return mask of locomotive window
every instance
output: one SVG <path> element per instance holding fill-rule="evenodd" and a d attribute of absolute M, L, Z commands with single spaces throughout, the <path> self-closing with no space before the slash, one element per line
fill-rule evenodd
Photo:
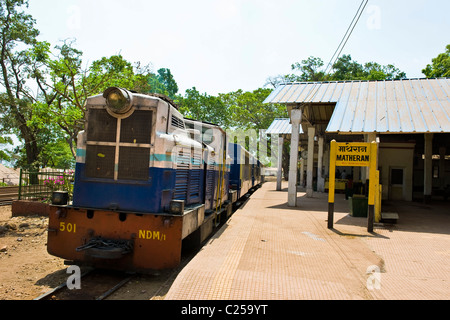
<path fill-rule="evenodd" d="M 89 178 L 94 178 L 147 181 L 149 177 L 150 147 L 151 141 L 153 115 L 153 111 L 145 110 L 135 110 L 129 117 L 121 119 L 117 119 L 113 117 L 104 109 L 90 109 L 88 121 L 85 175 Z M 120 132 L 120 141 L 117 141 L 117 133 Z M 127 148 L 121 144 L 128 144 Z M 139 146 L 134 146 L 134 144 L 142 144 Z"/>
<path fill-rule="evenodd" d="M 201 130 L 201 141 L 198 141 L 210 145 L 215 139 L 213 133 L 213 128 L 211 128 L 200 123 L 195 124 L 191 122 L 185 122 L 185 124 L 186 128 L 191 129 L 196 129 Z"/>
<path fill-rule="evenodd" d="M 97 178 L 114 179 L 115 153 L 115 147 L 108 146 L 88 145 L 86 149 L 86 177 Z"/>
<path fill-rule="evenodd" d="M 119 154 L 118 179 L 131 180 L 141 180 L 145 181 L 149 179 L 149 172 L 150 150 L 149 148 L 125 147 L 120 147 Z"/>
<path fill-rule="evenodd" d="M 104 109 L 90 109 L 88 117 L 88 125 L 87 140 L 89 141 L 116 142 L 116 137 L 117 119 L 108 114 L 108 112 Z"/>
<path fill-rule="evenodd" d="M 121 136 L 120 141 L 126 143 L 136 143 L 151 144 L 152 118 L 152 111 L 136 110 L 130 117 L 121 120 Z"/>

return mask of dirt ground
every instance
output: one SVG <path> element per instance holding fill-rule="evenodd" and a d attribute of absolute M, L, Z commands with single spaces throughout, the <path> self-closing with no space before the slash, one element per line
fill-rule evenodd
<path fill-rule="evenodd" d="M 35 216 L 31 217 L 12 217 L 11 210 L 11 206 L 2 206 L 0 209 L 0 300 L 30 300 L 46 292 L 62 283 L 66 277 L 66 267 L 61 259 L 49 255 L 46 249 L 48 218 Z"/>
<path fill-rule="evenodd" d="M 46 249 L 47 237 L 48 218 L 36 216 L 28 217 L 12 217 L 11 206 L 0 206 L 0 300 L 31 300 L 66 282 L 68 277 L 67 270 L 68 266 L 64 265 L 64 260 L 48 254 Z M 175 274 L 172 270 L 153 275 L 137 275 L 132 281 L 108 298 L 114 300 L 147 300 L 151 299 L 158 300 L 163 299 L 173 281 Z"/>

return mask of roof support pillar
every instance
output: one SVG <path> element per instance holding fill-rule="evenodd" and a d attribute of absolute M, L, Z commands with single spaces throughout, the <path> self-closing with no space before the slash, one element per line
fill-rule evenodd
<path fill-rule="evenodd" d="M 440 157 L 439 164 L 439 174 L 440 186 L 441 190 L 445 190 L 445 165 L 446 147 L 444 146 L 439 148 L 439 153 Z"/>
<path fill-rule="evenodd" d="M 320 192 L 324 192 L 324 179 L 322 178 L 323 166 L 324 146 L 324 137 L 320 135 L 318 142 L 318 161 L 317 180 L 317 191 Z"/>
<path fill-rule="evenodd" d="M 277 181 L 276 191 L 281 191 L 282 189 L 282 172 L 283 152 L 283 148 L 284 140 L 283 135 L 280 134 L 278 140 L 278 162 Z"/>
<path fill-rule="evenodd" d="M 425 144 L 424 151 L 425 155 L 424 160 L 424 202 L 427 203 L 431 202 L 432 188 L 432 146 L 433 134 L 431 133 L 425 133 Z"/>
<path fill-rule="evenodd" d="M 308 147 L 307 168 L 307 184 L 306 193 L 307 197 L 312 197 L 313 195 L 313 181 L 314 159 L 314 146 L 315 128 L 313 127 L 309 127 L 308 130 Z"/>
<path fill-rule="evenodd" d="M 302 116 L 302 109 L 293 109 L 291 112 L 291 121 L 292 125 L 290 161 L 289 175 L 288 194 L 288 206 L 293 207 L 297 206 L 297 179 L 298 157 L 299 135 L 300 124 Z"/>
<path fill-rule="evenodd" d="M 302 157 L 300 160 L 300 169 L 301 167 L 300 176 L 300 183 L 299 183 L 301 187 L 305 187 L 306 183 L 305 182 L 306 169 L 305 171 L 305 159 Z"/>

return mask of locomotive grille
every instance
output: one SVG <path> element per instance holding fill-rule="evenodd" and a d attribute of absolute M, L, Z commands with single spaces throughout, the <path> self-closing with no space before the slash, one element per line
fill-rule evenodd
<path fill-rule="evenodd" d="M 192 203 L 200 201 L 200 194 L 201 174 L 200 170 L 202 167 L 202 156 L 201 152 L 193 152 L 180 150 L 177 154 L 176 171 L 176 179 L 173 199 L 178 200 L 186 200 L 190 203 Z"/>
<path fill-rule="evenodd" d="M 94 178 L 99 178 L 114 179 L 114 165 L 115 151 L 115 147 L 107 146 L 91 145 L 93 146 L 87 146 L 86 151 L 86 176 Z"/>
<path fill-rule="evenodd" d="M 194 153 L 193 155 L 190 180 L 190 186 L 189 190 L 190 192 L 189 196 L 191 201 L 194 202 L 200 201 L 200 185 L 201 173 L 200 171 L 202 167 L 202 154 L 200 153 Z"/>
<path fill-rule="evenodd" d="M 87 133 L 87 137 L 88 141 L 93 141 L 114 142 L 116 141 L 117 119 L 108 114 L 107 110 L 101 109 L 91 109 L 89 113 L 89 129 Z"/>
<path fill-rule="evenodd" d="M 174 195 L 173 199 L 177 200 L 187 200 L 187 193 L 189 176 L 190 158 L 190 154 L 181 151 L 178 153 L 177 160 L 176 182 L 175 186 Z"/>
<path fill-rule="evenodd" d="M 118 179 L 137 180 L 148 180 L 149 176 L 149 168 L 150 148 L 121 147 L 120 147 L 120 151 L 118 171 Z"/>
<path fill-rule="evenodd" d="M 215 176 L 214 165 L 214 161 L 210 161 L 208 164 L 207 172 L 206 189 L 206 196 L 212 200 L 214 196 L 214 182 Z"/>
<path fill-rule="evenodd" d="M 112 116 L 104 109 L 90 109 L 88 115 L 87 140 L 86 145 L 86 167 L 85 172 L 87 178 L 98 178 L 118 180 L 138 180 L 145 181 L 149 179 L 149 170 L 152 126 L 152 118 L 153 112 L 150 110 L 135 110 L 132 115 L 124 119 L 118 119 Z"/>
<path fill-rule="evenodd" d="M 174 116 L 172 116 L 171 121 L 171 125 L 175 127 L 180 129 L 184 129 L 185 127 L 183 120 L 178 118 Z"/>
<path fill-rule="evenodd" d="M 120 141 L 124 143 L 137 143 L 150 144 L 151 134 L 152 113 L 148 111 L 135 111 L 130 117 L 121 120 L 121 134 Z"/>

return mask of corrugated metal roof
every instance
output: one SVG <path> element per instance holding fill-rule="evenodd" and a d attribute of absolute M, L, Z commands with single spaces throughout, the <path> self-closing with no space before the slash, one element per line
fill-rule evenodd
<path fill-rule="evenodd" d="M 291 134 L 292 132 L 292 125 L 289 118 L 285 119 L 286 118 L 276 118 L 272 123 L 268 129 L 267 128 L 266 134 Z M 302 134 L 303 132 L 301 126 L 300 127 L 299 133 Z"/>
<path fill-rule="evenodd" d="M 337 103 L 327 128 L 326 132 L 349 132 L 366 133 L 370 132 L 391 133 L 405 133 L 450 132 L 450 78 L 440 78 L 438 79 L 413 79 L 374 81 L 311 82 L 286 84 L 277 87 L 265 101 L 265 103 L 312 104 L 320 104 Z"/>

